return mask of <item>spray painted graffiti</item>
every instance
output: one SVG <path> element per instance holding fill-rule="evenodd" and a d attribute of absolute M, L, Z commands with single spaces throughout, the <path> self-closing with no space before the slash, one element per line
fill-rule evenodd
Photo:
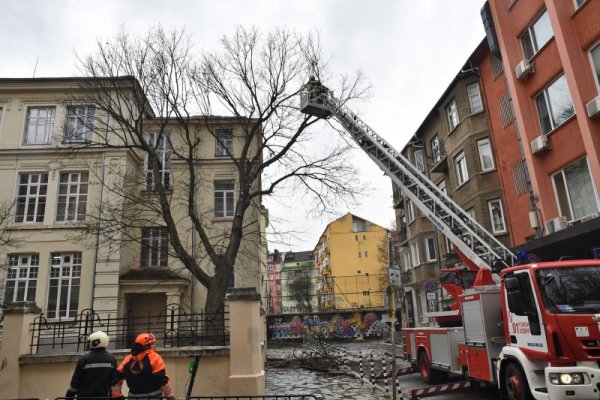
<path fill-rule="evenodd" d="M 385 331 L 389 331 L 389 325 L 381 321 L 381 312 L 357 312 L 353 313 L 339 313 L 317 314 L 274 316 L 270 316 L 267 321 L 268 327 L 268 335 L 269 339 L 290 339 L 301 338 L 318 334 L 333 338 L 358 338 L 381 337 Z"/>

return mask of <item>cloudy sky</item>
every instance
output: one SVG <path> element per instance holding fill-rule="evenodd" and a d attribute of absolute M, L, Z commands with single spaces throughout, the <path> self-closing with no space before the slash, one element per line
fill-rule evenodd
<path fill-rule="evenodd" d="M 124 0 L 3 0 L 0 21 L 0 77 L 32 77 L 34 72 L 37 77 L 76 75 L 75 54 L 84 55 L 92 53 L 96 40 L 110 38 L 123 27 L 131 33 L 143 33 L 150 27 L 159 23 L 168 28 L 184 28 L 192 34 L 197 47 L 209 49 L 218 48 L 220 38 L 233 32 L 236 26 L 255 26 L 266 32 L 276 27 L 286 27 L 300 32 L 316 30 L 320 33 L 325 53 L 332 57 L 331 68 L 336 73 L 364 72 L 373 88 L 370 98 L 355 111 L 380 135 L 398 149 L 402 148 L 455 75 L 484 36 L 479 12 L 485 0 L 190 0 L 186 1 Z M 307 217 L 302 203 L 282 205 L 266 199 L 276 229 L 296 232 L 271 241 L 270 249 L 301 251 L 312 249 L 331 217 Z M 357 149 L 351 160 L 361 171 L 361 179 L 369 183 L 373 189 L 363 198 L 360 207 L 340 208 L 339 216 L 349 211 L 385 227 L 390 227 L 393 217 L 390 181 L 367 156 Z"/>

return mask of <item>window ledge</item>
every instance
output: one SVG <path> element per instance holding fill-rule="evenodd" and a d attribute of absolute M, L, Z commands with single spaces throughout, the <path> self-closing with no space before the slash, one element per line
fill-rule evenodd
<path fill-rule="evenodd" d="M 485 107 L 484 109 L 480 110 L 482 111 L 472 112 L 470 115 L 470 117 L 472 117 L 486 113 L 485 112 Z"/>
<path fill-rule="evenodd" d="M 466 181 L 460 184 L 456 187 L 455 192 L 460 189 L 467 184 L 470 180 L 471 179 L 467 179 Z"/>
<path fill-rule="evenodd" d="M 480 171 L 479 174 L 480 175 L 487 174 L 492 172 L 496 172 L 498 170 L 495 168 L 491 168 L 493 169 L 484 170 Z"/>
<path fill-rule="evenodd" d="M 9 225 L 6 229 L 11 231 L 28 230 L 49 230 L 58 229 L 62 230 L 75 229 L 84 229 L 88 226 L 85 221 L 75 222 L 56 222 L 52 224 L 47 225 L 42 223 L 13 223 Z"/>
<path fill-rule="evenodd" d="M 571 17 L 572 18 L 574 18 L 580 11 L 583 8 L 588 4 L 590 3 L 590 0 L 586 0 L 572 12 Z"/>
<path fill-rule="evenodd" d="M 549 136 L 554 134 L 567 124 L 576 118 L 577 116 L 576 112 L 574 112 L 572 116 L 571 116 L 560 124 L 560 125 L 557 126 L 550 131 L 546 133 L 541 133 L 544 135 Z"/>
<path fill-rule="evenodd" d="M 235 220 L 233 216 L 227 217 L 213 217 L 212 221 L 215 222 L 227 222 Z"/>
<path fill-rule="evenodd" d="M 493 232 L 493 235 L 496 236 L 502 236 L 508 234 L 508 231 L 506 230 L 503 231 Z"/>

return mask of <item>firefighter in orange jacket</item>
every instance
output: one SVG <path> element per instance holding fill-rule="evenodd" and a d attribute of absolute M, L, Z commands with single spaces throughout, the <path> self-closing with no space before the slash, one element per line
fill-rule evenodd
<path fill-rule="evenodd" d="M 154 336 L 150 333 L 141 333 L 136 338 L 130 354 L 126 356 L 117 368 L 115 376 L 115 381 L 112 387 L 112 395 L 113 399 L 123 397 L 122 390 L 123 379 L 125 379 L 129 388 L 129 397 L 137 397 L 146 399 L 151 398 L 166 397 L 170 400 L 174 400 L 175 398 L 170 387 L 170 382 L 163 359 L 156 351 L 154 347 L 156 340 Z"/>

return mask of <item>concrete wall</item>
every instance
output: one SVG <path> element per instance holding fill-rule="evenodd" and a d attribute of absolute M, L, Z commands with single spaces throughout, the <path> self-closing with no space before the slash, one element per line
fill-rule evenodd
<path fill-rule="evenodd" d="M 185 397 L 187 383 L 190 377 L 188 367 L 193 356 L 197 354 L 201 356 L 192 395 L 197 396 L 239 396 L 264 395 L 265 385 L 265 375 L 264 371 L 266 334 L 264 314 L 260 309 L 260 295 L 252 288 L 233 289 L 228 297 L 230 316 L 230 346 L 163 348 L 156 348 L 165 361 L 167 372 L 170 377 L 172 386 L 177 397 Z M 3 341 L 0 350 L 0 399 L 19 398 L 52 398 L 65 396 L 77 360 L 83 353 L 58 353 L 47 355 L 31 355 L 29 346 L 31 342 L 30 324 L 41 310 L 32 302 L 21 302 L 10 305 L 5 311 Z M 116 350 L 112 352 L 120 362 L 129 350 Z"/>

